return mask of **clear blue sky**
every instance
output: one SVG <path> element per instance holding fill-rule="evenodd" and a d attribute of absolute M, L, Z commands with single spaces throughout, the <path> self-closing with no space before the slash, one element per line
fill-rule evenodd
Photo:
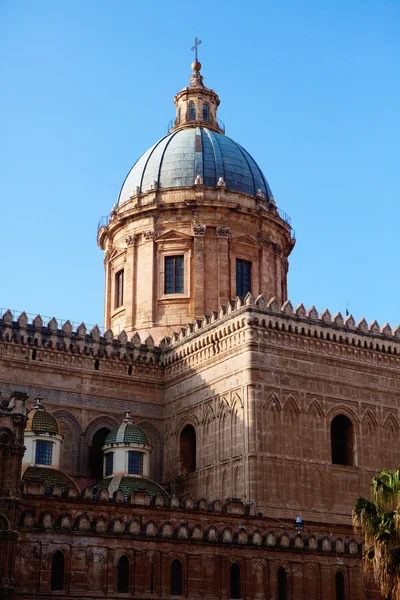
<path fill-rule="evenodd" d="M 396 0 L 327 0 L 181 2 L 117 0 L 0 0 L 0 53 L 1 57 L 0 132 L 1 263 L 0 306 L 92 324 L 103 322 L 103 257 L 95 242 L 98 218 L 109 213 L 129 168 L 146 149 L 166 133 L 167 124 L 174 115 L 173 95 L 188 83 L 194 36 L 202 38 L 199 55 L 206 85 L 215 89 L 222 99 L 219 114 L 226 125 L 228 135 L 243 145 L 256 159 L 268 179 L 278 205 L 291 216 L 298 240 L 290 260 L 289 295 L 292 302 L 345 312 L 346 304 L 355 317 L 400 323 L 399 230 L 399 181 L 400 3 Z"/>

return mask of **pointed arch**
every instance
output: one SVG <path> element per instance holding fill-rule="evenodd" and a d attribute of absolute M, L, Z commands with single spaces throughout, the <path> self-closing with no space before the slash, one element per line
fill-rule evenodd
<path fill-rule="evenodd" d="M 228 496 L 228 477 L 227 472 L 228 471 L 224 470 L 222 475 L 221 482 L 221 498 L 224 503 L 225 500 Z"/>
<path fill-rule="evenodd" d="M 361 422 L 361 431 L 362 439 L 361 443 L 362 459 L 363 465 L 368 466 L 372 468 L 376 462 L 376 451 L 378 447 L 378 423 L 375 415 L 368 408 L 364 413 Z"/>
<path fill-rule="evenodd" d="M 224 460 L 230 456 L 230 448 L 231 442 L 230 438 L 229 415 L 228 410 L 221 410 L 219 418 L 219 454 L 220 460 Z"/>
<path fill-rule="evenodd" d="M 239 498 L 243 497 L 242 496 L 242 488 L 241 475 L 240 466 L 236 466 L 234 470 L 234 497 Z"/>
<path fill-rule="evenodd" d="M 117 572 L 117 593 L 129 593 L 130 581 L 130 562 L 128 557 L 124 553 L 119 559 L 118 563 Z"/>
<path fill-rule="evenodd" d="M 101 429 L 110 431 L 120 425 L 115 419 L 107 415 L 103 415 L 98 417 L 89 423 L 82 435 L 81 457 L 80 468 L 80 472 L 90 477 L 90 463 L 96 464 L 99 458 L 92 456 L 92 444 L 93 438 Z M 96 447 L 96 453 L 99 454 L 99 451 Z M 101 471 L 100 480 L 102 477 L 102 473 Z"/>
<path fill-rule="evenodd" d="M 137 424 L 148 436 L 153 448 L 150 457 L 150 478 L 159 483 L 163 481 L 163 473 L 162 473 L 164 458 L 164 454 L 162 441 L 160 431 L 152 424 L 147 421 L 139 421 Z"/>
<path fill-rule="evenodd" d="M 241 589 L 242 589 L 241 578 L 241 572 L 239 564 L 237 562 L 233 562 L 230 569 L 230 599 L 238 599 L 242 598 L 242 594 Z"/>
<path fill-rule="evenodd" d="M 65 574 L 65 558 L 64 554 L 61 550 L 57 550 L 52 554 L 51 565 L 51 574 L 50 589 L 53 591 L 60 591 L 64 590 Z"/>
<path fill-rule="evenodd" d="M 181 561 L 179 558 L 175 558 L 171 563 L 170 574 L 170 591 L 171 595 L 175 596 L 179 596 L 183 595 L 183 566 Z"/>
<path fill-rule="evenodd" d="M 60 455 L 60 469 L 71 475 L 76 475 L 79 471 L 79 458 L 81 441 L 82 429 L 80 424 L 74 415 L 65 410 L 58 410 L 53 413 L 53 415 L 59 423 L 61 428 L 61 432 L 64 437 Z"/>
<path fill-rule="evenodd" d="M 218 580 L 217 576 L 218 572 L 218 569 L 216 561 L 212 559 L 208 559 L 204 567 L 204 572 L 203 576 L 205 596 L 211 596 L 211 597 L 215 596 L 218 584 Z"/>
<path fill-rule="evenodd" d="M 391 411 L 384 420 L 383 433 L 384 442 L 382 446 L 384 457 L 384 462 L 388 468 L 394 468 L 399 464 L 400 454 L 398 447 L 399 435 L 399 424 L 395 415 Z"/>

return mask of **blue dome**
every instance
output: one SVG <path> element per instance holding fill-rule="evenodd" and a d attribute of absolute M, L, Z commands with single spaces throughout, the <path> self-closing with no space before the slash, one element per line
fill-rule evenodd
<path fill-rule="evenodd" d="M 159 188 L 168 188 L 193 186 L 197 175 L 202 176 L 204 185 L 215 188 L 220 177 L 224 180 L 227 189 L 248 194 L 255 196 L 260 188 L 266 198 L 273 195 L 261 170 L 248 152 L 230 138 L 223 134 L 215 132 L 203 127 L 194 127 L 174 131 L 163 138 L 142 155 L 133 167 L 126 178 L 121 190 L 118 201 L 119 206 L 124 203 L 133 195 L 148 190 L 155 180 Z"/>

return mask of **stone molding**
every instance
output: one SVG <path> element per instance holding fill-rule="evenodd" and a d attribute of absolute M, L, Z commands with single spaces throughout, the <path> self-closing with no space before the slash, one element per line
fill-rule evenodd
<path fill-rule="evenodd" d="M 142 232 L 142 235 L 145 241 L 153 241 L 157 236 L 157 232 L 154 230 L 150 230 L 150 229 Z"/>

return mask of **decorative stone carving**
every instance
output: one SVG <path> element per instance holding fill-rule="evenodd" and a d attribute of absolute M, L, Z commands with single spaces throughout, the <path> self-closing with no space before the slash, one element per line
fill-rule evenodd
<path fill-rule="evenodd" d="M 220 187 L 226 187 L 226 183 L 222 177 L 219 177 L 218 179 L 217 186 Z"/>
<path fill-rule="evenodd" d="M 270 240 L 266 237 L 260 237 L 259 240 L 258 240 L 262 247 L 267 248 L 271 246 L 271 244 Z"/>
<path fill-rule="evenodd" d="M 226 238 L 230 237 L 230 235 L 231 231 L 229 227 L 216 227 L 216 230 L 217 238 Z"/>
<path fill-rule="evenodd" d="M 203 185 L 203 177 L 201 175 L 197 175 L 195 179 L 195 183 L 196 187 L 198 185 Z"/>
<path fill-rule="evenodd" d="M 156 231 L 154 230 L 146 230 L 142 232 L 143 237 L 145 240 L 146 241 L 151 241 L 155 239 L 156 235 Z"/>
<path fill-rule="evenodd" d="M 206 229 L 206 225 L 197 224 L 193 224 L 192 227 L 194 236 L 200 237 L 204 237 Z"/>
<path fill-rule="evenodd" d="M 136 235 L 129 235 L 125 240 L 127 246 L 131 246 L 135 243 L 136 239 Z"/>

